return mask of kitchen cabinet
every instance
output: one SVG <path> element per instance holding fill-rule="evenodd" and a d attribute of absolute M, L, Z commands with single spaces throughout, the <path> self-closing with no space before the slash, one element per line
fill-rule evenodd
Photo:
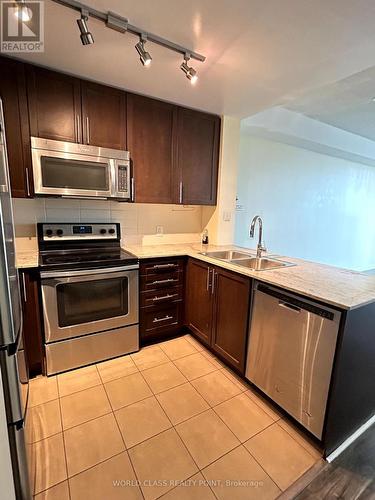
<path fill-rule="evenodd" d="M 184 258 L 176 257 L 177 258 L 153 259 L 142 261 L 140 265 L 140 337 L 141 346 L 157 340 L 161 340 L 179 333 L 182 328 L 184 323 L 183 308 L 184 286 Z"/>
<path fill-rule="evenodd" d="M 211 346 L 211 341 L 213 318 L 213 297 L 211 289 L 211 276 L 212 266 L 204 262 L 190 258 L 187 265 L 186 288 L 185 304 L 186 310 L 186 323 L 189 329 L 205 344 Z"/>
<path fill-rule="evenodd" d="M 179 107 L 178 112 L 177 151 L 177 163 L 176 168 L 178 183 L 178 202 L 183 204 L 200 205 L 216 205 L 217 189 L 218 166 L 220 133 L 220 117 L 213 115 Z"/>
<path fill-rule="evenodd" d="M 26 356 L 28 363 L 30 375 L 35 376 L 43 373 L 43 351 L 42 328 L 40 302 L 40 292 L 38 272 L 37 269 L 26 269 L 18 271 L 21 285 L 21 293 L 23 320 L 23 326 L 25 348 Z"/>
<path fill-rule="evenodd" d="M 243 374 L 245 367 L 246 346 L 248 323 L 250 292 L 250 279 L 239 274 L 193 259 L 189 259 L 187 267 L 186 290 L 186 325 L 196 336 L 239 372 Z"/>
<path fill-rule="evenodd" d="M 48 70 L 43 68 L 28 65 L 26 70 L 29 107 L 30 130 L 32 136 L 62 141 L 73 142 L 81 142 L 82 136 L 81 101 L 80 80 L 71 76 Z"/>
<path fill-rule="evenodd" d="M 176 106 L 168 103 L 133 94 L 127 94 L 127 141 L 132 161 L 136 202 L 145 203 L 174 203 L 176 191 L 174 187 L 174 156 L 176 137 L 175 131 L 176 121 Z"/>
<path fill-rule="evenodd" d="M 27 116 L 27 100 L 24 70 L 24 64 L 4 57 L 0 57 L 0 94 L 3 104 L 6 131 L 6 138 L 10 177 L 12 196 L 19 198 L 31 197 L 33 193 L 31 162 L 30 139 L 29 124 Z"/>
<path fill-rule="evenodd" d="M 102 147 L 122 150 L 126 150 L 126 93 L 123 91 L 106 86 L 86 81 L 81 81 L 82 103 L 82 113 L 83 143 Z"/>

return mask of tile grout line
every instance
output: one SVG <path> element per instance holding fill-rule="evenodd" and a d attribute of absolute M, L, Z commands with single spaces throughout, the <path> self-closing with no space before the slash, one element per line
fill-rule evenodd
<path fill-rule="evenodd" d="M 58 400 L 60 415 L 60 419 L 62 432 L 62 436 L 64 451 L 64 455 L 66 474 L 66 479 L 68 487 L 69 500 L 71 498 L 70 486 L 69 479 L 67 461 L 67 457 L 66 446 L 64 430 L 63 425 L 63 420 L 61 404 L 60 391 L 60 390 L 58 378 L 56 375 L 56 380 L 58 396 Z"/>

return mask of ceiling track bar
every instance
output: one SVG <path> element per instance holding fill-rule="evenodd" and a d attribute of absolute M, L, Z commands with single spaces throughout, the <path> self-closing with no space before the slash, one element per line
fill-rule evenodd
<path fill-rule="evenodd" d="M 106 24 L 106 26 L 122 33 L 128 32 L 134 35 L 145 38 L 149 41 L 186 56 L 201 62 L 205 61 L 206 57 L 192 50 L 170 41 L 155 34 L 146 31 L 136 26 L 129 24 L 128 19 L 112 12 L 103 12 L 88 6 L 76 0 L 52 0 L 54 2 L 82 13 L 82 12 L 86 15 L 102 21 Z"/>

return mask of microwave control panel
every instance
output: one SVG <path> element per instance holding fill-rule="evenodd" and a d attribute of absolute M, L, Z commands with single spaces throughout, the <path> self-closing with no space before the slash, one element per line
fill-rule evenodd
<path fill-rule="evenodd" d="M 128 192 L 129 188 L 129 167 L 125 165 L 118 165 L 118 184 L 117 188 L 119 192 Z"/>

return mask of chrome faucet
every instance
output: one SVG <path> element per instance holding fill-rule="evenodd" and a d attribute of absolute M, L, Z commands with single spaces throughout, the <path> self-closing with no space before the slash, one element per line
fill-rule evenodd
<path fill-rule="evenodd" d="M 257 251 L 256 255 L 257 259 L 262 257 L 262 252 L 268 251 L 267 250 L 265 246 L 263 246 L 262 241 L 262 221 L 261 216 L 257 215 L 252 219 L 249 232 L 250 239 L 254 237 L 255 228 L 257 220 L 259 223 L 259 238 L 257 246 Z"/>

